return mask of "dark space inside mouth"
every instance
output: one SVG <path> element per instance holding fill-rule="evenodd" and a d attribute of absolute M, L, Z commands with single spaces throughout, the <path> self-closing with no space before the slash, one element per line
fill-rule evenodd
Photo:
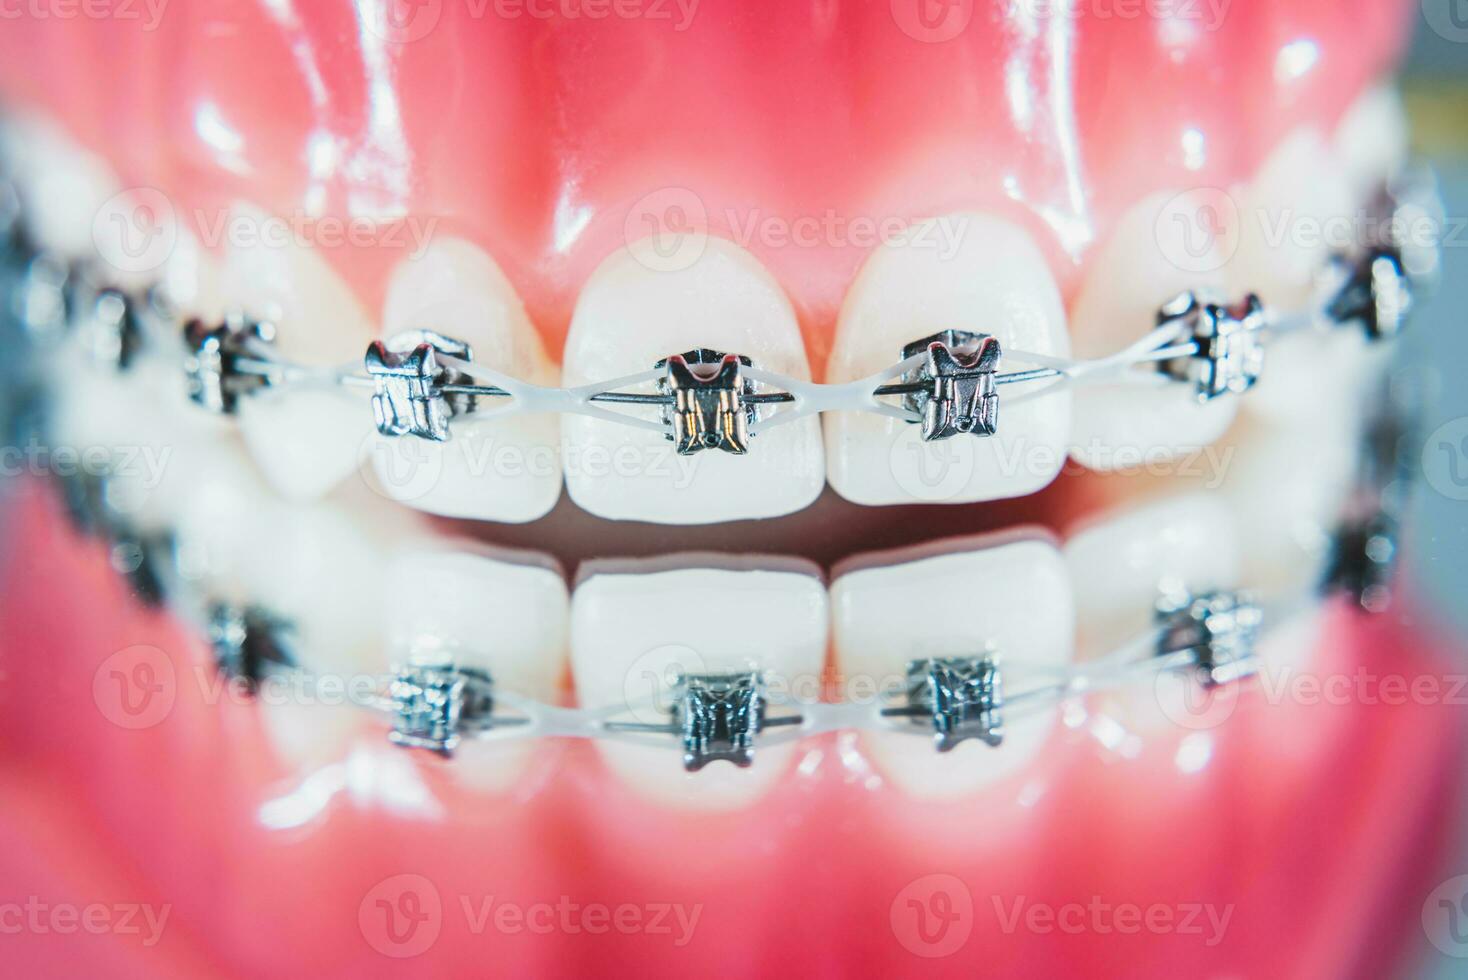
<path fill-rule="evenodd" d="M 1085 472 L 1067 472 L 1041 492 L 1014 499 L 966 504 L 922 504 L 872 507 L 847 502 L 828 486 L 812 505 L 799 512 L 776 518 L 689 526 L 606 520 L 582 510 L 564 492 L 553 511 L 538 521 L 519 525 L 441 518 L 434 520 L 440 532 L 503 547 L 535 551 L 555 557 L 571 577 L 584 561 L 613 558 L 648 558 L 690 552 L 715 552 L 736 555 L 767 555 L 807 559 L 825 570 L 856 554 L 1022 527 L 1041 527 L 1059 536 L 1081 518 L 1099 510 L 1113 490 L 1105 479 Z"/>

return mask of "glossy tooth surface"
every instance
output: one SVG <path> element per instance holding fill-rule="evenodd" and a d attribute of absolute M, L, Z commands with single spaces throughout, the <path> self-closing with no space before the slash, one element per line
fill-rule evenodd
<path fill-rule="evenodd" d="M 1231 294 L 1257 293 L 1267 305 L 1282 312 L 1303 309 L 1313 297 L 1321 271 L 1335 246 L 1350 241 L 1353 233 L 1352 216 L 1354 204 L 1346 172 L 1329 143 L 1312 127 L 1303 127 L 1290 133 L 1269 155 L 1252 181 L 1235 193 L 1239 211 L 1240 227 L 1237 250 L 1227 266 Z"/>
<path fill-rule="evenodd" d="M 1122 350 L 1156 327 L 1158 308 L 1184 290 L 1212 290 L 1222 286 L 1223 249 L 1228 238 L 1209 234 L 1196 242 L 1188 240 L 1193 231 L 1187 219 L 1211 205 L 1208 194 L 1163 192 L 1149 197 L 1121 216 L 1109 241 L 1097 252 L 1071 310 L 1071 327 L 1077 358 L 1097 358 Z M 1225 397 L 1201 404 L 1189 384 L 1120 383 L 1083 385 L 1075 390 L 1071 456 L 1093 469 L 1108 470 L 1160 459 L 1175 452 L 1207 445 L 1223 434 L 1237 412 L 1237 399 Z M 1156 374 L 1143 366 L 1132 371 Z"/>
<path fill-rule="evenodd" d="M 1155 629 L 1153 609 L 1161 591 L 1182 588 L 1195 593 L 1216 589 L 1238 588 L 1242 583 L 1238 536 L 1229 504 L 1219 495 L 1196 493 L 1102 516 L 1098 523 L 1070 535 L 1063 549 L 1076 600 L 1080 660 L 1091 661 L 1105 658 Z M 1195 683 L 1188 675 L 1161 675 L 1100 696 L 1105 709 L 1119 711 L 1126 724 L 1144 731 L 1166 729 L 1191 716 Z"/>
<path fill-rule="evenodd" d="M 376 483 L 387 495 L 422 510 L 453 517 L 516 522 L 533 521 L 548 512 L 559 497 L 562 475 L 560 460 L 560 417 L 550 412 L 495 420 L 453 419 L 451 440 L 443 444 L 414 438 L 379 438 L 371 451 Z M 402 261 L 389 284 L 382 330 L 386 338 L 408 330 L 428 329 L 470 344 L 474 362 L 536 385 L 558 385 L 559 371 L 548 359 L 540 339 L 509 282 L 492 258 L 469 242 L 442 238 L 431 243 L 422 255 Z M 482 399 L 479 409 L 492 409 L 503 400 Z"/>
<path fill-rule="evenodd" d="M 1064 357 L 1069 354 L 1066 320 L 1057 287 L 1042 255 L 1024 230 L 986 214 L 957 214 L 918 225 L 903 241 L 885 244 L 874 251 L 848 292 L 840 316 L 826 380 L 839 383 L 868 376 L 897 363 L 905 344 L 948 328 L 987 332 L 998 338 L 1005 353 L 1000 372 L 1024 368 L 1010 350 Z M 1019 496 L 1045 487 L 1060 470 L 1070 435 L 1071 395 L 1065 392 L 1021 400 L 1020 393 L 1035 391 L 1042 384 L 1000 387 L 998 434 L 987 438 L 961 436 L 924 444 L 917 425 L 871 413 L 831 412 L 825 418 L 829 483 L 846 499 L 865 505 L 920 501 L 959 503 Z"/>
<path fill-rule="evenodd" d="M 1074 614 L 1065 566 L 1056 547 L 1044 540 L 1011 539 L 985 547 L 986 538 L 941 543 L 945 553 L 839 573 L 831 588 L 837 673 L 850 687 L 860 681 L 869 689 L 900 689 L 907 659 L 968 656 L 990 649 L 998 655 L 1007 695 L 1054 680 L 1053 675 L 1037 679 L 1033 672 L 1063 667 L 1073 659 Z M 1056 708 L 1005 719 L 1004 743 L 996 748 L 970 739 L 945 754 L 936 752 L 930 729 L 914 728 L 915 733 L 865 733 L 861 736 L 884 775 L 906 791 L 920 797 L 949 798 L 965 795 L 1010 777 L 1035 759 L 1055 727 Z M 958 607 L 944 608 L 943 597 L 953 596 L 962 588 Z"/>
<path fill-rule="evenodd" d="M 1382 181 L 1400 170 L 1408 155 L 1409 127 L 1400 94 L 1391 83 L 1383 83 L 1364 91 L 1344 113 L 1333 134 L 1333 150 L 1346 172 L 1355 200 L 1366 203 L 1379 188 Z"/>
<path fill-rule="evenodd" d="M 594 571 L 576 587 L 571 603 L 571 663 L 579 702 L 583 707 L 627 709 L 626 717 L 648 723 L 666 722 L 671 678 L 681 670 L 689 673 L 753 669 L 766 670 L 798 690 L 817 691 L 828 637 L 828 596 L 814 570 L 784 571 L 695 568 L 639 573 L 631 569 L 658 567 L 652 562 L 623 565 L 629 571 Z M 648 736 L 663 744 L 634 745 L 602 740 L 597 746 L 609 766 L 639 793 L 672 807 L 703 810 L 731 810 L 750 805 L 774 786 L 785 772 L 798 745 L 756 746 L 754 764 L 743 770 L 721 760 L 691 774 L 681 768 L 681 741 L 674 735 Z"/>
<path fill-rule="evenodd" d="M 240 204 L 230 217 L 237 226 L 257 229 L 256 235 L 240 236 L 220 265 L 220 298 L 224 306 L 273 323 L 277 330 L 276 349 L 284 359 L 319 367 L 358 364 L 373 332 L 368 316 L 346 284 L 307 243 L 269 231 L 280 227 L 256 207 Z M 291 385 L 243 399 L 238 412 L 240 432 L 267 480 L 281 495 L 298 500 L 318 499 L 351 473 L 373 428 L 371 409 L 364 392 L 327 385 Z"/>
<path fill-rule="evenodd" d="M 79 146 L 57 124 L 37 116 L 6 120 L 7 128 L 14 126 L 6 141 L 6 163 L 13 169 L 28 226 L 33 230 L 40 244 L 73 258 L 95 257 L 93 234 L 105 204 L 122 189 L 116 176 L 103 158 Z"/>
<path fill-rule="evenodd" d="M 658 359 L 702 347 L 750 357 L 756 367 L 808 381 L 809 367 L 795 314 L 777 283 L 750 253 L 724 240 L 710 237 L 698 257 L 668 270 L 646 260 L 647 249 L 621 249 L 605 260 L 582 289 L 566 343 L 562 374 L 569 387 L 648 371 Z M 711 450 L 680 457 L 661 433 L 579 416 L 568 416 L 561 422 L 567 490 L 580 507 L 605 518 L 688 524 L 775 516 L 803 509 L 820 493 L 824 469 L 819 421 L 810 417 L 755 435 L 745 456 Z"/>
<path fill-rule="evenodd" d="M 395 598 L 383 622 L 392 661 L 452 659 L 456 664 L 487 670 L 497 689 L 544 703 L 555 703 L 566 663 L 568 597 L 562 573 L 548 564 L 517 563 L 494 557 L 491 551 L 471 544 L 418 544 L 391 557 L 385 572 Z M 455 773 L 467 784 L 486 792 L 506 791 L 526 767 L 538 744 L 533 738 L 504 740 L 466 740 L 456 751 Z"/>

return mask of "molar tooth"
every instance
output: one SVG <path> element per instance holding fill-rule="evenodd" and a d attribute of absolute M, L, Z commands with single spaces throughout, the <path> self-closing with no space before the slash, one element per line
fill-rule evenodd
<path fill-rule="evenodd" d="M 1304 308 L 1312 300 L 1320 272 L 1332 251 L 1351 237 L 1352 194 L 1344 170 L 1324 138 L 1312 127 L 1295 130 L 1269 155 L 1251 183 L 1238 192 L 1241 222 L 1238 249 L 1227 267 L 1231 293 L 1257 293 L 1276 311 L 1292 311 Z"/>
<path fill-rule="evenodd" d="M 580 705 L 590 708 L 613 707 L 631 710 L 628 717 L 647 723 L 667 722 L 671 676 L 680 670 L 690 673 L 752 669 L 764 670 L 797 690 L 817 691 L 829 632 L 827 594 L 815 572 L 702 568 L 637 572 L 653 563 L 628 563 L 615 572 L 593 566 L 575 590 L 571 605 L 571 663 Z M 786 770 L 797 746 L 761 746 L 756 739 L 754 763 L 747 770 L 719 761 L 691 774 L 680 765 L 681 745 L 677 735 L 665 735 L 666 746 L 645 746 L 606 741 L 597 744 L 606 762 L 640 794 L 678 808 L 725 811 L 750 805 L 772 788 Z"/>
<path fill-rule="evenodd" d="M 582 289 L 567 340 L 563 365 L 565 384 L 575 386 L 648 371 L 658 360 L 700 347 L 751 358 L 755 367 L 808 381 L 809 367 L 795 314 L 777 283 L 747 251 L 722 239 L 710 239 L 699 258 L 687 267 L 659 272 L 641 263 L 632 249 L 623 248 L 604 261 Z M 819 421 L 809 417 L 753 436 L 747 455 L 734 455 L 713 449 L 686 456 L 675 455 L 673 444 L 658 433 L 580 416 L 567 416 L 562 424 L 567 490 L 580 507 L 606 518 L 687 524 L 776 516 L 802 509 L 818 496 L 823 484 L 823 458 Z"/>
<path fill-rule="evenodd" d="M 839 320 L 826 380 L 841 383 L 868 376 L 896 363 L 905 344 L 949 328 L 985 332 L 997 337 L 1004 353 L 1021 350 L 1058 357 L 1069 356 L 1065 316 L 1057 286 L 1039 250 L 1024 230 L 987 214 L 959 214 L 922 223 L 903 241 L 883 244 L 872 253 L 847 295 Z M 832 412 L 825 417 L 829 482 L 839 494 L 857 503 L 968 502 L 1020 496 L 1045 487 L 1061 469 L 1070 432 L 1070 393 L 1028 397 L 1044 383 L 1000 387 L 998 434 L 988 437 L 960 436 L 924 444 L 917 425 L 870 413 Z M 952 234 L 933 233 L 942 221 L 958 226 L 959 235 L 955 249 Z M 1000 373 L 1025 367 L 1016 358 L 1003 358 Z"/>
<path fill-rule="evenodd" d="M 392 557 L 385 571 L 394 595 L 384 626 L 394 662 L 405 663 L 411 658 L 451 658 L 457 665 L 487 670 L 498 690 L 553 704 L 565 669 L 568 602 L 566 585 L 560 571 L 546 564 L 514 563 L 492 557 L 488 550 L 474 545 L 429 544 L 425 541 Z M 486 740 L 467 739 L 456 750 L 455 773 L 469 785 L 486 792 L 502 792 L 510 788 L 525 769 L 536 748 L 530 739 Z"/>
<path fill-rule="evenodd" d="M 560 418 L 553 413 L 517 415 L 506 419 L 452 419 L 452 438 L 443 444 L 414 438 L 378 438 L 371 454 L 376 474 L 374 484 L 387 495 L 425 511 L 454 517 L 515 522 L 533 521 L 545 515 L 557 501 L 561 487 Z M 492 258 L 467 241 L 436 239 L 422 255 L 399 264 L 388 287 L 382 331 L 387 338 L 404 331 L 426 329 L 466 342 L 473 352 L 473 361 L 529 383 L 552 386 L 559 383 L 559 370 L 551 363 L 512 286 Z M 480 406 L 489 410 L 503 402 L 498 399 L 483 399 Z"/>
<path fill-rule="evenodd" d="M 831 589 L 836 665 L 846 687 L 888 690 L 901 686 L 906 661 L 926 657 L 972 657 L 991 651 L 997 654 L 1006 695 L 1055 680 L 1051 677 L 1024 679 L 1026 671 L 1062 669 L 1073 659 L 1074 619 L 1069 581 L 1059 551 L 1046 540 L 994 542 L 992 537 L 942 543 L 943 552 L 894 564 L 839 570 Z M 861 737 L 884 774 L 907 792 L 924 798 L 951 798 L 969 794 L 1015 773 L 1035 759 L 1053 730 L 1057 711 L 1053 707 L 1004 720 L 1004 742 L 996 748 L 970 740 L 943 754 L 936 752 L 931 733 L 863 733 Z M 954 608 L 933 610 L 935 597 L 955 596 Z M 852 560 L 857 567 L 880 556 L 864 556 Z"/>
<path fill-rule="evenodd" d="M 1204 239 L 1211 254 L 1196 254 L 1187 238 L 1195 229 L 1168 217 L 1200 214 L 1210 205 L 1205 194 L 1163 192 L 1149 197 L 1123 214 L 1110 238 L 1093 259 L 1071 313 L 1072 334 L 1078 358 L 1093 358 L 1116 353 L 1156 327 L 1158 308 L 1184 290 L 1210 290 L 1221 288 L 1223 260 L 1219 236 L 1211 234 Z M 1226 397 L 1200 403 L 1191 384 L 1148 384 L 1121 382 L 1084 385 L 1075 391 L 1071 456 L 1095 470 L 1109 470 L 1159 458 L 1161 454 L 1209 444 L 1223 434 L 1235 416 L 1239 399 Z M 1173 260 L 1187 255 L 1186 264 Z"/>
<path fill-rule="evenodd" d="M 229 251 L 220 270 L 221 299 L 226 307 L 273 323 L 277 329 L 276 346 L 283 358 L 316 366 L 338 366 L 358 361 L 373 331 L 368 317 L 347 285 L 310 246 L 293 240 L 278 242 L 264 232 L 272 219 L 252 205 L 236 205 L 230 220 L 253 225 L 257 232 Z M 372 430 L 370 409 L 362 393 L 325 385 L 290 385 L 266 390 L 242 401 L 238 412 L 240 432 L 269 483 L 290 499 L 307 500 L 322 497 L 352 471 Z"/>

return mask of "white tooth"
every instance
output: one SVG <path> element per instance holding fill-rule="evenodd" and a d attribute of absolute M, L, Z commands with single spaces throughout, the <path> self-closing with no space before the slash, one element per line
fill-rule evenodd
<path fill-rule="evenodd" d="M 457 664 L 487 669 L 498 690 L 554 704 L 566 663 L 568 594 L 561 573 L 547 564 L 517 564 L 493 558 L 487 550 L 467 544 L 461 548 L 420 546 L 395 556 L 388 564 L 387 579 L 394 584 L 394 600 L 384 624 L 394 662 L 417 658 L 451 657 Z M 501 792 L 511 787 L 535 751 L 535 741 L 527 739 L 468 741 L 460 745 L 454 773 L 476 788 L 488 792 Z"/>
<path fill-rule="evenodd" d="M 1232 513 L 1220 495 L 1194 493 L 1103 516 L 1098 523 L 1070 535 L 1063 550 L 1073 583 L 1083 658 L 1092 659 L 1103 656 L 1151 628 L 1153 604 L 1163 588 L 1183 587 L 1195 592 L 1240 586 L 1240 560 Z"/>
<path fill-rule="evenodd" d="M 657 360 L 701 346 L 750 357 L 756 367 L 808 381 L 809 367 L 795 314 L 777 283 L 749 252 L 721 239 L 711 239 L 692 265 L 662 272 L 641 263 L 633 251 L 623 248 L 604 261 L 582 290 L 568 336 L 563 363 L 565 384 L 575 386 L 648 371 Z M 566 484 L 571 497 L 584 509 L 607 518 L 686 524 L 777 516 L 802 509 L 821 492 L 824 475 L 820 428 L 814 417 L 775 427 L 753 438 L 747 455 L 737 456 L 713 449 L 681 458 L 661 433 L 570 415 L 562 423 Z"/>
<path fill-rule="evenodd" d="M 1247 583 L 1269 594 L 1285 594 L 1311 585 L 1327 552 L 1329 540 L 1350 493 L 1357 470 L 1359 426 L 1348 416 L 1327 420 L 1312 416 L 1296 420 L 1262 423 L 1250 439 L 1247 452 L 1240 452 L 1223 485 L 1231 504 L 1242 517 L 1238 525 Z"/>
<path fill-rule="evenodd" d="M 998 338 L 1005 354 L 1000 372 L 1022 367 L 1010 351 L 1025 351 L 1063 358 L 1070 353 L 1065 317 L 1058 289 L 1041 253 L 1024 230 L 990 215 L 957 214 L 919 224 L 903 241 L 884 244 L 871 255 L 847 295 L 839 319 L 827 380 L 840 383 L 866 377 L 896 363 L 905 344 L 948 328 L 982 331 Z M 864 504 L 906 503 L 916 500 L 957 503 L 1021 496 L 1046 486 L 1060 470 L 1070 435 L 1071 397 L 1067 391 L 1020 401 L 1021 392 L 1034 392 L 1039 384 L 1000 388 L 998 435 L 989 438 L 959 437 L 923 444 L 917 425 L 870 413 L 834 412 L 825 416 L 829 482 L 845 499 Z"/>
<path fill-rule="evenodd" d="M 1391 361 L 1392 345 L 1371 341 L 1357 325 L 1348 328 L 1326 331 L 1306 330 L 1278 337 L 1268 343 L 1264 369 L 1255 389 L 1249 392 L 1242 404 L 1246 411 L 1262 418 L 1291 424 L 1314 418 L 1323 424 L 1331 420 L 1360 419 L 1370 404 Z"/>
<path fill-rule="evenodd" d="M 1192 592 L 1237 588 L 1242 584 L 1237 533 L 1229 506 L 1220 496 L 1199 493 L 1161 501 L 1103 518 L 1097 525 L 1072 534 L 1063 548 L 1076 599 L 1081 660 L 1097 660 L 1115 652 L 1154 628 L 1153 607 L 1162 589 L 1185 588 Z M 1177 719 L 1188 719 L 1193 680 L 1183 675 L 1161 677 L 1110 694 L 1106 702 L 1132 725 L 1147 730 L 1167 729 Z"/>
<path fill-rule="evenodd" d="M 380 439 L 372 454 L 377 484 L 387 495 L 425 511 L 455 517 L 516 522 L 536 520 L 554 507 L 561 487 L 560 418 L 546 413 L 491 420 L 453 419 L 451 441 L 442 444 L 415 439 Z M 559 370 L 547 359 L 542 343 L 508 280 L 488 255 L 467 241 L 447 239 L 434 241 L 423 255 L 401 263 L 389 284 L 382 330 L 386 337 L 408 330 L 429 329 L 470 344 L 475 362 L 537 385 L 559 384 Z M 410 458 L 416 464 L 409 470 L 402 465 Z"/>
<path fill-rule="evenodd" d="M 652 573 L 593 571 L 576 589 L 571 604 L 571 661 L 579 702 L 584 706 L 629 709 L 628 717 L 651 723 L 668 720 L 654 705 L 669 706 L 670 677 L 679 670 L 690 673 L 757 668 L 785 681 L 795 691 L 816 689 L 825 656 L 828 627 L 828 595 L 814 572 L 696 568 Z M 606 741 L 597 745 L 608 765 L 640 793 L 670 806 L 704 810 L 726 810 L 747 806 L 769 791 L 786 771 L 797 745 L 756 747 L 754 765 L 744 770 L 718 761 L 693 774 L 682 770 L 679 739 L 666 735 L 666 745 L 632 745 Z"/>
<path fill-rule="evenodd" d="M 1368 201 L 1384 180 L 1400 171 L 1408 156 L 1408 123 L 1399 92 L 1388 82 L 1366 89 L 1346 111 L 1337 125 L 1332 140 L 1335 155 L 1344 167 L 1357 201 Z"/>
<path fill-rule="evenodd" d="M 40 244 L 74 258 L 94 256 L 93 225 L 105 203 L 119 191 L 121 184 L 104 159 L 80 147 L 61 127 L 47 119 L 28 117 L 7 121 L 7 127 L 13 127 L 13 139 L 7 140 L 18 190 L 24 206 L 27 225 L 32 228 Z"/>
<path fill-rule="evenodd" d="M 1200 255 L 1186 238 L 1194 230 L 1185 222 L 1169 220 L 1175 215 L 1197 215 L 1211 203 L 1204 194 L 1158 193 L 1122 214 L 1109 241 L 1096 253 L 1071 312 L 1071 330 L 1077 357 L 1094 358 L 1116 353 L 1155 328 L 1158 308 L 1183 290 L 1213 290 L 1222 286 L 1220 243 L 1214 234 L 1204 238 L 1206 252 Z M 1205 446 L 1220 437 L 1234 418 L 1238 399 L 1223 398 L 1200 404 L 1190 385 L 1154 385 L 1125 382 L 1082 386 L 1075 391 L 1071 455 L 1092 469 L 1109 470 L 1161 459 L 1180 450 Z"/>
<path fill-rule="evenodd" d="M 309 245 L 296 240 L 281 223 L 251 205 L 238 205 L 231 213 L 232 227 L 253 229 L 253 235 L 240 235 L 222 263 L 220 293 L 224 306 L 274 323 L 278 331 L 277 349 L 284 359 L 316 366 L 335 366 L 359 362 L 374 329 L 350 288 Z M 363 392 L 326 386 L 295 386 L 266 391 L 241 401 L 238 414 L 241 433 L 267 480 L 285 497 L 304 500 L 321 497 L 352 471 L 372 431 L 371 410 Z"/>
<path fill-rule="evenodd" d="M 1321 270 L 1332 251 L 1350 242 L 1354 236 L 1352 195 L 1344 171 L 1326 140 L 1313 128 L 1301 128 L 1288 135 L 1266 160 L 1251 183 L 1237 193 L 1240 212 L 1240 232 L 1237 252 L 1228 265 L 1230 289 L 1234 294 L 1256 293 L 1274 310 L 1289 311 L 1304 308 L 1313 297 Z"/>
<path fill-rule="evenodd" d="M 1009 693 L 1053 680 L 1052 676 L 1024 681 L 1025 671 L 1053 670 L 1073 660 L 1074 616 L 1066 568 L 1055 546 L 1043 540 L 1024 540 L 984 547 L 985 539 L 942 542 L 943 553 L 895 565 L 863 568 L 839 575 L 831 587 L 837 671 L 849 687 L 858 681 L 867 689 L 900 690 L 906 660 L 922 657 L 970 656 L 990 648 L 997 653 Z M 971 740 L 942 755 L 935 750 L 930 733 L 863 733 L 862 738 L 885 775 L 907 791 L 923 798 L 949 798 L 968 794 L 1016 773 L 1035 758 L 1054 729 L 1055 708 L 1005 720 L 1004 742 L 996 748 Z M 936 596 L 951 594 L 954 583 L 969 583 L 959 606 L 948 614 L 926 615 Z"/>

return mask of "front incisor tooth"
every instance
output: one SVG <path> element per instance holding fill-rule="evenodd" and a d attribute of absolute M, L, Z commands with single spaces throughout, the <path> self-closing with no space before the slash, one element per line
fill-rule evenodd
<path fill-rule="evenodd" d="M 884 244 L 873 252 L 848 293 L 841 311 L 826 381 L 843 383 L 868 376 L 897 363 L 906 344 L 950 327 L 993 334 L 1003 347 L 1000 373 L 1026 366 L 1008 352 L 1020 350 L 1063 358 L 1070 354 L 1064 312 L 1057 286 L 1039 250 L 1023 230 L 994 216 L 958 213 L 918 225 L 904 240 Z M 1047 382 L 1000 387 L 998 433 L 989 437 L 960 436 L 924 444 L 919 437 L 920 426 L 873 413 L 831 412 L 825 418 L 829 482 L 845 499 L 864 504 L 891 504 L 917 501 L 959 503 L 1022 496 L 1046 486 L 1061 469 L 1070 432 L 1070 393 L 1063 391 L 1036 398 L 1029 396 Z M 951 225 L 942 233 L 933 233 L 935 221 Z"/>
<path fill-rule="evenodd" d="M 371 452 L 375 485 L 388 496 L 425 511 L 452 517 L 513 522 L 536 521 L 553 507 L 561 490 L 560 417 L 549 412 L 496 419 L 452 419 L 450 440 L 441 444 L 412 437 L 378 438 Z M 559 383 L 559 371 L 549 358 L 517 295 L 494 260 L 471 243 L 455 239 L 435 240 L 422 255 L 401 262 L 389 285 L 383 321 L 383 336 L 390 337 L 404 331 L 426 329 L 470 344 L 474 362 L 532 384 L 549 386 Z M 481 398 L 479 409 L 492 410 L 505 404 L 505 399 Z"/>
<path fill-rule="evenodd" d="M 1158 309 L 1182 291 L 1221 289 L 1228 229 L 1199 229 L 1194 218 L 1217 211 L 1206 193 L 1159 193 L 1144 200 L 1121 216 L 1111 236 L 1091 261 L 1070 318 L 1077 357 L 1092 358 L 1115 354 L 1156 328 Z M 1095 470 L 1109 470 L 1140 465 L 1211 443 L 1224 433 L 1236 414 L 1238 398 L 1224 397 L 1200 404 L 1191 384 L 1148 384 L 1120 378 L 1116 382 L 1082 385 L 1075 391 L 1071 456 Z M 1150 365 L 1130 370 L 1145 373 Z"/>
<path fill-rule="evenodd" d="M 358 361 L 373 333 L 369 317 L 346 284 L 309 245 L 288 236 L 284 244 L 266 230 L 272 219 L 257 207 L 238 204 L 231 213 L 232 222 L 255 226 L 256 234 L 244 237 L 227 253 L 220 270 L 221 301 L 226 308 L 272 322 L 277 329 L 276 349 L 283 358 L 315 366 L 340 366 Z M 360 391 L 349 391 L 324 383 L 271 388 L 242 401 L 238 410 L 240 432 L 267 481 L 283 495 L 299 501 L 320 498 L 352 472 L 372 427 L 370 406 Z"/>
<path fill-rule="evenodd" d="M 836 670 L 845 687 L 884 690 L 901 689 L 906 661 L 928 657 L 975 657 L 992 651 L 999 663 L 1006 694 L 1054 682 L 1054 676 L 1024 678 L 1027 672 L 1053 671 L 1069 664 L 1073 655 L 1074 615 L 1066 569 L 1055 546 L 1044 540 L 1012 540 L 1002 543 L 991 537 L 943 542 L 939 554 L 932 547 L 890 555 L 859 556 L 838 572 L 831 589 Z M 931 728 L 915 727 L 914 732 L 864 733 L 861 737 L 883 774 L 908 793 L 925 798 L 951 798 L 966 795 L 1011 776 L 1034 761 L 1055 728 L 1055 707 L 1004 719 L 1004 742 L 996 748 L 971 739 L 941 755 L 935 748 Z"/>
<path fill-rule="evenodd" d="M 679 671 L 690 673 L 754 669 L 766 671 L 791 690 L 817 692 L 826 649 L 828 625 L 827 594 L 816 572 L 695 568 L 637 573 L 636 569 L 667 566 L 628 562 L 620 571 L 601 571 L 595 564 L 574 592 L 571 609 L 571 663 L 579 702 L 583 707 L 625 709 L 625 718 L 648 723 L 667 722 L 672 678 Z M 694 773 L 683 771 L 679 736 L 659 735 L 666 745 L 635 745 L 603 740 L 597 745 L 607 764 L 635 790 L 653 800 L 683 809 L 730 810 L 751 805 L 775 785 L 788 768 L 797 745 L 756 746 L 752 766 L 742 769 L 717 761 Z"/>
<path fill-rule="evenodd" d="M 563 574 L 548 563 L 502 561 L 486 549 L 471 544 L 431 546 L 425 541 L 392 557 L 385 572 L 395 595 L 384 624 L 392 660 L 403 664 L 411 658 L 451 659 L 456 665 L 487 670 L 497 690 L 545 703 L 554 703 L 566 663 L 568 596 Z M 485 792 L 504 792 L 524 771 L 536 748 L 534 739 L 465 740 L 456 751 L 455 773 L 468 785 Z M 504 706 L 496 710 L 514 716 L 514 708 Z"/>
<path fill-rule="evenodd" d="M 657 270 L 641 263 L 636 252 L 624 247 L 604 261 L 581 290 L 562 361 L 566 385 L 577 386 L 648 371 L 657 360 L 701 347 L 751 357 L 755 367 L 809 381 L 809 367 L 794 310 L 776 282 L 749 252 L 723 239 L 710 239 L 697 260 L 673 270 Z M 566 485 L 571 496 L 582 508 L 605 518 L 686 524 L 770 517 L 798 511 L 815 499 L 823 486 L 824 468 L 819 421 L 812 416 L 753 436 L 745 456 L 713 449 L 679 457 L 663 434 L 581 416 L 567 416 L 562 424 Z"/>

